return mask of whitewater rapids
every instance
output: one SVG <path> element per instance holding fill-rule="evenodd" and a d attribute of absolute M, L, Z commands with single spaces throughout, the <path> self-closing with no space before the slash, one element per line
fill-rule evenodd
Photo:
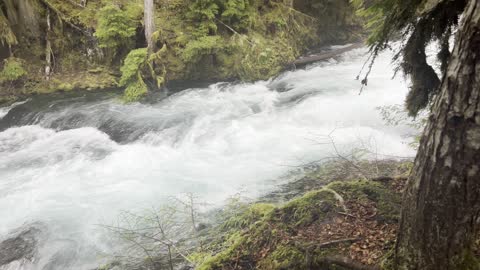
<path fill-rule="evenodd" d="M 413 156 L 415 153 L 403 136 L 412 130 L 405 126 L 387 127 L 376 107 L 403 103 L 407 92 L 407 83 L 401 78 L 392 79 L 393 68 L 390 64 L 391 55 L 387 54 L 379 57 L 370 76 L 368 86 L 359 96 L 360 84 L 355 79 L 365 59 L 365 48 L 347 52 L 337 59 L 311 66 L 304 70 L 289 71 L 274 79 L 252 83 L 217 83 L 204 88 L 186 89 L 150 104 L 123 104 L 117 97 L 105 96 L 99 99 L 73 98 L 55 100 L 12 118 L 15 110 L 30 103 L 0 109 L 0 154 L 0 240 L 14 229 L 32 222 L 40 222 L 48 227 L 49 234 L 40 252 L 40 259 L 26 269 L 66 269 L 93 269 L 101 260 L 100 254 L 107 254 L 113 250 L 98 225 L 111 223 L 122 210 L 135 211 L 160 205 L 169 196 L 191 192 L 213 205 L 221 205 L 224 200 L 240 191 L 254 198 L 275 189 L 292 167 L 335 155 L 331 145 L 318 143 L 320 137 L 330 134 L 341 151 L 348 151 L 361 143 L 371 146 L 380 157 L 401 156 Z M 63 265 L 53 266 L 48 262 L 59 254 L 65 257 Z"/>

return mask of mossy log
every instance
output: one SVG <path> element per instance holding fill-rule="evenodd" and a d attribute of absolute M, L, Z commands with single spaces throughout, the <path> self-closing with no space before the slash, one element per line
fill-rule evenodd
<path fill-rule="evenodd" d="M 334 57 L 354 49 L 360 48 L 365 45 L 364 44 L 363 42 L 359 42 L 348 46 L 344 48 L 327 51 L 301 57 L 289 64 L 287 67 L 293 68 L 300 67 L 320 61 L 326 60 Z"/>

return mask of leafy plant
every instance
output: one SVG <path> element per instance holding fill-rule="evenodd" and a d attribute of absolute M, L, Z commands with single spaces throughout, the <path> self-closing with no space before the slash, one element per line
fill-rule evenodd
<path fill-rule="evenodd" d="M 148 92 L 147 87 L 142 77 L 142 70 L 146 65 L 147 60 L 148 52 L 147 48 L 139 48 L 131 51 L 127 56 L 124 61 L 124 63 L 120 70 L 122 74 L 119 84 L 126 87 L 124 95 L 124 100 L 127 102 L 131 102 L 137 100 Z"/>
<path fill-rule="evenodd" d="M 187 12 L 186 17 L 197 25 L 197 35 L 202 36 L 210 34 L 215 34 L 217 30 L 217 26 L 215 21 L 216 17 L 219 13 L 219 7 L 215 0 L 191 0 L 191 3 Z"/>
<path fill-rule="evenodd" d="M 26 71 L 23 67 L 21 60 L 17 58 L 11 57 L 4 60 L 4 64 L 3 69 L 0 73 L 0 82 L 10 81 L 8 82 L 10 82 L 18 80 L 27 75 Z"/>
<path fill-rule="evenodd" d="M 248 29 L 251 22 L 251 17 L 252 12 L 251 5 L 249 0 L 228 0 L 224 1 L 220 1 L 222 10 L 221 17 L 224 22 L 228 24 L 232 27 L 236 28 L 237 31 L 244 31 Z"/>
<path fill-rule="evenodd" d="M 223 40 L 221 36 L 205 36 L 189 42 L 186 46 L 181 56 L 185 62 L 194 62 L 198 61 L 201 57 L 205 55 L 214 54 L 225 47 Z"/>
<path fill-rule="evenodd" d="M 126 46 L 130 47 L 132 45 L 135 34 L 138 21 L 132 18 L 132 13 L 137 14 L 134 12 L 128 12 L 113 4 L 109 4 L 101 9 L 98 14 L 98 26 L 95 35 L 98 39 L 100 48 L 117 48 L 121 46 Z"/>

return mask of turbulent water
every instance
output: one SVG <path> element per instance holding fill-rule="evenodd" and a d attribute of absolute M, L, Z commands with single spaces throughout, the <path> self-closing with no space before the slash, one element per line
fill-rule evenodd
<path fill-rule="evenodd" d="M 90 269 L 95 267 L 101 254 L 111 252 L 111 247 L 97 224 L 110 223 L 122 209 L 134 211 L 162 204 L 168 196 L 190 192 L 215 205 L 241 190 L 251 197 L 259 196 L 275 188 L 292 167 L 335 155 L 332 145 L 323 143 L 329 133 L 340 151 L 366 145 L 381 157 L 396 156 L 411 156 L 415 153 L 405 142 L 403 135 L 410 131 L 406 126 L 387 127 L 375 107 L 402 103 L 408 89 L 402 78 L 391 80 L 390 54 L 379 57 L 370 78 L 368 87 L 359 96 L 359 82 L 354 80 L 365 59 L 366 49 L 359 49 L 344 54 L 338 59 L 311 66 L 304 70 L 286 72 L 275 79 L 248 84 L 217 83 L 204 88 L 192 88 L 177 92 L 150 104 L 124 104 L 112 95 L 92 95 L 44 100 L 40 97 L 19 105 L 0 109 L 0 233 L 0 239 L 16 228 L 31 222 L 40 222 L 48 228 L 45 245 L 40 249 L 40 258 L 31 269 Z M 57 268 L 47 263 L 57 257 Z"/>

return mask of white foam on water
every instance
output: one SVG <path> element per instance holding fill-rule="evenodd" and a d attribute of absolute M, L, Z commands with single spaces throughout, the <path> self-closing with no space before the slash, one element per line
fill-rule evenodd
<path fill-rule="evenodd" d="M 207 88 L 182 91 L 156 104 L 150 105 L 134 104 L 124 105 L 113 99 L 108 101 L 111 111 L 137 125 L 159 123 L 163 128 L 147 132 L 135 141 L 120 145 L 96 128 L 87 126 L 70 130 L 58 131 L 38 126 L 25 126 L 12 128 L 0 133 L 0 236 L 25 223 L 39 221 L 47 224 L 51 233 L 48 242 L 49 247 L 36 267 L 40 269 L 57 250 L 64 249 L 64 240 L 73 252 L 71 269 L 83 269 L 94 266 L 100 251 L 108 252 L 111 247 L 105 241 L 97 224 L 112 222 L 121 210 L 136 210 L 163 204 L 166 197 L 192 191 L 204 200 L 217 205 L 241 189 L 253 198 L 275 188 L 276 180 L 289 171 L 291 167 L 335 155 L 332 145 L 322 144 L 329 133 L 341 151 L 348 151 L 361 143 L 373 145 L 380 155 L 411 156 L 415 153 L 405 142 L 402 136 L 409 131 L 409 127 L 390 127 L 385 125 L 376 107 L 402 103 L 408 89 L 402 78 L 392 80 L 391 54 L 379 57 L 369 79 L 369 86 L 359 96 L 360 84 L 355 78 L 365 59 L 366 49 L 359 49 L 344 54 L 339 61 L 333 60 L 312 66 L 307 69 L 287 72 L 272 81 L 262 81 L 251 84 L 214 84 Z M 94 110 L 94 105 L 71 109 L 88 112 Z M 279 87 L 286 91 L 276 91 Z M 68 114 L 68 110 L 59 113 Z"/>

